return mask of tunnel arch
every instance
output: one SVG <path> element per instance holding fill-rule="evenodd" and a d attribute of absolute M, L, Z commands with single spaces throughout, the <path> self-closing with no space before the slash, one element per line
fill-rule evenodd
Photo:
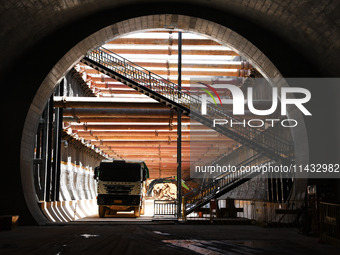
<path fill-rule="evenodd" d="M 145 30 L 170 28 L 198 33 L 205 35 L 233 49 L 241 55 L 247 58 L 254 67 L 270 82 L 272 86 L 278 87 L 289 86 L 280 72 L 266 55 L 259 49 L 244 37 L 232 30 L 226 27 L 205 19 L 189 16 L 173 14 L 161 14 L 155 15 L 143 16 L 122 21 L 106 27 L 89 36 L 80 42 L 66 53 L 56 64 L 48 74 L 40 86 L 32 102 L 27 115 L 22 133 L 20 156 L 20 168 L 23 191 L 28 208 L 38 224 L 45 224 L 47 220 L 37 205 L 33 180 L 32 168 L 33 142 L 37 127 L 38 121 L 43 111 L 45 104 L 52 93 L 55 87 L 70 69 L 75 64 L 91 49 L 98 47 L 108 41 L 133 32 Z M 308 146 L 303 117 L 299 112 L 291 112 L 290 117 L 297 119 L 302 126 L 299 130 L 292 133 L 296 153 L 295 162 L 302 163 L 308 162 Z M 302 195 L 302 190 L 298 190 L 296 194 L 300 199 Z M 303 185 L 300 186 L 304 189 Z"/>

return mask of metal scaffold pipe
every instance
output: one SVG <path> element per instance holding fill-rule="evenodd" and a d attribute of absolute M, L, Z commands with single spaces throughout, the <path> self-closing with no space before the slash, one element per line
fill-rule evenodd
<path fill-rule="evenodd" d="M 146 109 L 141 106 L 141 108 L 137 109 L 128 109 L 121 107 L 122 108 L 110 109 L 102 109 L 98 108 L 86 109 L 76 109 L 72 108 L 72 109 L 68 108 L 64 109 L 64 116 L 90 117 L 123 117 L 127 118 L 136 117 L 145 118 L 143 117 L 150 118 L 162 118 L 169 117 L 170 115 L 170 110 L 169 108 L 159 109 Z"/>
<path fill-rule="evenodd" d="M 159 104 L 157 101 L 153 102 L 149 99 L 140 99 L 132 98 L 133 101 L 129 102 L 126 102 L 126 99 L 123 100 L 119 98 L 110 98 L 88 97 L 55 97 L 53 103 L 54 107 L 71 108 L 98 108 L 121 109 L 169 109 L 165 105 Z"/>

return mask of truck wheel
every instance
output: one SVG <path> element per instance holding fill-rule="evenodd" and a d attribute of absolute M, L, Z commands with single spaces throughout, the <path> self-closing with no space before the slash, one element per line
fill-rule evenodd
<path fill-rule="evenodd" d="M 140 210 L 140 215 L 144 215 L 145 213 L 145 199 L 142 204 L 142 206 Z"/>
<path fill-rule="evenodd" d="M 101 218 L 104 218 L 105 217 L 105 213 L 106 209 L 105 206 L 101 205 L 100 204 L 98 209 L 99 213 L 99 217 Z"/>
<path fill-rule="evenodd" d="M 140 208 L 138 207 L 136 208 L 134 208 L 134 216 L 136 217 L 140 217 Z"/>

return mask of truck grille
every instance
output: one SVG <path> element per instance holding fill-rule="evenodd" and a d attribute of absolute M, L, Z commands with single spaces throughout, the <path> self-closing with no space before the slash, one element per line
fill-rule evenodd
<path fill-rule="evenodd" d="M 106 190 L 108 194 L 121 195 L 129 195 L 133 187 L 133 185 L 118 185 L 104 184 Z"/>

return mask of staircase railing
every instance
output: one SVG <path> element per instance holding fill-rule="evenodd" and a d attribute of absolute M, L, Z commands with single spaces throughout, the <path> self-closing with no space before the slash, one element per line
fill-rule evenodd
<path fill-rule="evenodd" d="M 202 187 L 191 191 L 184 196 L 184 204 L 187 206 L 184 209 L 187 216 L 196 209 L 206 204 L 210 201 L 209 200 L 217 198 L 221 196 L 245 182 L 259 174 L 262 172 L 248 171 L 243 171 L 239 168 L 242 166 L 259 166 L 267 164 L 271 161 L 258 153 L 238 164 L 235 171 L 221 175 L 215 179 L 210 181 Z"/>
<path fill-rule="evenodd" d="M 233 125 L 232 127 L 225 125 L 213 125 L 214 118 L 232 120 L 235 122 L 242 122 L 245 120 L 237 118 L 227 111 L 223 109 L 218 108 L 211 103 L 207 101 L 207 114 L 203 116 L 200 112 L 201 108 L 201 99 L 198 95 L 193 95 L 187 90 L 183 88 L 179 89 L 178 85 L 132 62 L 102 47 L 88 53 L 82 61 L 83 62 L 106 74 L 114 76 L 116 78 L 149 96 L 183 111 L 183 113 L 197 120 L 203 124 L 233 139 L 238 142 L 251 148 L 277 161 L 291 161 L 293 154 L 293 148 L 290 142 L 278 136 L 267 127 L 266 132 L 259 129 L 241 125 Z"/>

